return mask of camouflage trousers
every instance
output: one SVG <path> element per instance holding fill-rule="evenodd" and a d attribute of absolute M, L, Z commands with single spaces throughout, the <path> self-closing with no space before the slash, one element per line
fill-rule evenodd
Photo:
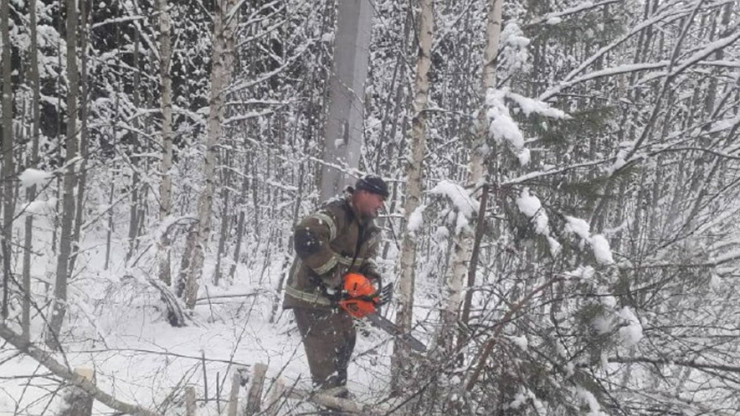
<path fill-rule="evenodd" d="M 353 323 L 353 318 L 341 310 L 294 308 L 294 314 L 298 328 L 301 334 L 313 382 L 315 386 L 325 389 L 346 385 L 348 365 L 356 342 L 356 333 Z"/>

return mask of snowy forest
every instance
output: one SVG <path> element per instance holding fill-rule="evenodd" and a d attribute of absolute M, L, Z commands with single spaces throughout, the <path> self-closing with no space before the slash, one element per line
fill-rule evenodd
<path fill-rule="evenodd" d="M 428 346 L 424 354 L 361 320 L 349 372 L 350 397 L 330 403 L 351 415 L 740 415 L 740 107 L 740 2 L 729 0 L 0 0 L 2 87 L 0 369 L 0 415 L 318 415 L 330 399 L 315 394 L 293 313 L 280 307 L 293 260 L 293 227 L 300 219 L 365 174 L 379 175 L 392 189 L 376 222 L 384 232 L 377 262 L 384 282 L 394 283 L 393 301 L 379 312 Z"/>

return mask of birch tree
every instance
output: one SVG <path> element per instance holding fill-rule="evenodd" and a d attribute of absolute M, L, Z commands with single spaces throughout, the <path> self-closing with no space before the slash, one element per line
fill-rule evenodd
<path fill-rule="evenodd" d="M 410 331 L 413 317 L 413 304 L 415 272 L 417 251 L 415 235 L 415 231 L 411 226 L 410 220 L 420 206 L 423 187 L 422 179 L 423 171 L 423 164 L 426 148 L 426 117 L 425 112 L 427 108 L 430 88 L 428 75 L 431 64 L 431 50 L 434 28 L 434 0 L 420 0 L 419 29 L 418 37 L 419 45 L 416 65 L 415 86 L 415 94 L 413 106 L 414 115 L 412 121 L 410 156 L 408 164 L 406 168 L 407 178 L 406 198 L 404 204 L 404 218 L 406 222 L 406 228 L 403 237 L 400 257 L 401 267 L 401 275 L 399 281 L 398 312 L 396 318 L 397 325 L 405 332 Z M 392 386 L 397 389 L 401 387 L 402 370 L 408 363 L 408 347 L 401 343 L 395 343 L 392 360 L 393 376 Z"/>
<path fill-rule="evenodd" d="M 36 11 L 37 1 L 33 0 L 29 2 L 30 30 L 30 49 L 31 57 L 29 67 L 29 76 L 32 86 L 32 104 L 31 151 L 27 158 L 29 165 L 34 165 L 38 162 L 39 156 L 40 94 L 40 83 L 38 65 L 38 52 L 37 15 Z M 33 223 L 34 219 L 32 215 L 28 215 L 25 220 L 22 281 L 24 296 L 22 311 L 22 331 L 21 336 L 24 341 L 29 341 L 30 337 L 31 281 L 31 257 L 33 246 Z M 26 189 L 27 202 L 31 203 L 36 197 L 36 185 L 32 185 Z"/>
<path fill-rule="evenodd" d="M 171 23 L 167 0 L 159 0 L 160 49 L 159 53 L 160 61 L 160 76 L 162 92 L 160 101 L 162 117 L 161 140 L 162 155 L 160 165 L 159 218 L 160 224 L 165 224 L 167 218 L 171 215 L 172 195 L 172 180 L 171 175 L 173 152 L 172 112 L 172 82 L 170 73 L 171 53 Z M 158 252 L 158 271 L 159 279 L 167 285 L 171 284 L 170 259 L 170 239 L 166 229 L 162 229 L 159 241 Z"/>
<path fill-rule="evenodd" d="M 215 9 L 213 14 L 212 57 L 210 105 L 204 149 L 205 153 L 203 169 L 204 185 L 198 200 L 198 222 L 187 236 L 186 249 L 182 259 L 177 294 L 184 297 L 186 305 L 191 309 L 195 306 L 200 278 L 202 274 L 205 255 L 211 231 L 213 198 L 214 197 L 216 156 L 218 152 L 217 146 L 223 135 L 223 123 L 226 107 L 226 90 L 229 84 L 233 68 L 234 30 L 238 17 L 238 11 L 235 0 L 219 0 L 214 3 Z"/>
<path fill-rule="evenodd" d="M 4 181 L 2 198 L 4 211 L 2 237 L 0 247 L 3 260 L 3 296 L 0 316 L 4 319 L 8 318 L 10 283 L 9 269 L 10 263 L 10 240 L 12 232 L 13 204 L 13 183 L 11 179 L 13 172 L 13 109 L 11 69 L 11 48 L 9 30 L 9 0 L 2 0 L 0 13 L 2 38 L 2 78 L 3 82 L 2 93 L 2 119 L 3 181 Z"/>
<path fill-rule="evenodd" d="M 486 40 L 483 60 L 480 94 L 481 109 L 477 113 L 476 130 L 468 164 L 469 176 L 468 180 L 469 188 L 475 192 L 485 179 L 485 175 L 487 168 L 487 159 L 492 149 L 489 146 L 489 127 L 490 123 L 486 101 L 489 93 L 496 87 L 496 61 L 498 52 L 501 27 L 502 4 L 504 0 L 491 0 L 487 2 L 488 8 L 486 18 Z M 448 339 L 458 317 L 463 298 L 463 288 L 466 283 L 474 241 L 473 231 L 463 226 L 453 238 L 454 251 L 450 275 L 447 282 L 448 297 L 446 307 L 442 314 L 443 325 L 440 335 L 441 340 Z M 457 212 L 458 217 L 465 214 L 462 212 Z M 482 217 L 477 221 L 484 221 Z M 448 347 L 454 345 L 450 343 Z"/>
<path fill-rule="evenodd" d="M 67 98 L 67 128 L 65 141 L 66 149 L 62 196 L 62 213 L 61 228 L 54 289 L 54 298 L 48 330 L 46 334 L 46 345 L 55 350 L 60 348 L 59 338 L 62 325 L 67 309 L 67 294 L 68 280 L 70 275 L 69 264 L 72 248 L 74 244 L 72 240 L 73 223 L 75 218 L 75 200 L 74 189 L 76 185 L 76 171 L 75 167 L 78 160 L 79 145 L 77 131 L 77 103 L 79 87 L 79 76 L 77 68 L 77 5 L 75 0 L 67 0 L 66 24 L 67 66 L 68 91 Z"/>

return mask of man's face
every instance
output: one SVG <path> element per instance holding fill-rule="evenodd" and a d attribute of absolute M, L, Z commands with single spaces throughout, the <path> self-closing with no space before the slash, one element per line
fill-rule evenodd
<path fill-rule="evenodd" d="M 359 214 L 367 218 L 373 218 L 377 217 L 379 209 L 383 207 L 384 203 L 384 199 L 381 195 L 363 190 L 360 190 L 354 193 L 354 204 Z"/>

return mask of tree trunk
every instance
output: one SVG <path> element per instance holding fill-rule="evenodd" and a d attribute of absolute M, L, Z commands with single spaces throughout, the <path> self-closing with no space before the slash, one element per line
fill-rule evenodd
<path fill-rule="evenodd" d="M 171 214 L 172 185 L 171 170 L 173 162 L 172 100 L 172 83 L 170 71 L 171 63 L 171 21 L 169 13 L 167 0 L 158 0 L 160 19 L 160 75 L 162 92 L 161 99 L 162 125 L 162 157 L 160 167 L 161 180 L 160 185 L 160 204 L 159 217 L 160 223 L 164 223 Z M 159 279 L 167 285 L 171 285 L 170 255 L 171 242 L 167 232 L 163 232 L 160 237 L 157 257 Z"/>
<path fill-rule="evenodd" d="M 486 156 L 486 146 L 489 133 L 489 122 L 485 109 L 485 98 L 489 90 L 495 88 L 496 82 L 496 60 L 498 49 L 501 25 L 502 7 L 502 0 L 489 0 L 488 5 L 486 39 L 480 96 L 481 109 L 478 114 L 476 135 L 468 166 L 470 174 L 468 182 L 472 189 L 484 179 Z M 450 275 L 447 282 L 448 295 L 446 307 L 442 314 L 442 323 L 439 340 L 452 340 L 450 330 L 454 328 L 462 302 L 462 295 L 470 265 L 470 261 L 474 239 L 472 233 L 462 231 L 453 237 L 454 251 Z M 455 343 L 449 342 L 447 346 L 452 347 Z M 483 217 L 477 220 L 482 221 Z"/>
<path fill-rule="evenodd" d="M 13 204 L 12 191 L 13 183 L 10 179 L 13 172 L 13 140 L 12 121 L 13 117 L 11 65 L 11 51 L 9 31 L 9 0 L 2 0 L 0 14 L 2 38 L 2 78 L 3 82 L 2 93 L 2 124 L 3 178 L 4 184 L 2 197 L 4 214 L 1 244 L 4 270 L 7 270 L 10 264 L 10 240 L 12 232 Z M 8 318 L 8 309 L 10 276 L 4 272 L 3 281 L 3 295 L 1 315 L 3 319 Z"/>
<path fill-rule="evenodd" d="M 79 387 L 73 385 L 65 387 L 62 394 L 63 404 L 61 409 L 57 416 L 88 416 L 92 415 L 93 397 Z M 94 383 L 94 375 L 92 370 L 88 368 L 75 368 L 75 374 L 79 375 L 89 382 Z"/>
<path fill-rule="evenodd" d="M 434 10 L 433 0 L 420 0 L 420 7 L 419 44 L 415 82 L 414 116 L 412 122 L 412 131 L 410 155 L 410 161 L 407 167 L 407 185 L 406 198 L 404 204 L 404 214 L 407 226 L 403 236 L 400 258 L 401 266 L 401 275 L 399 281 L 398 309 L 396 322 L 403 332 L 408 332 L 411 328 L 413 313 L 413 304 L 415 277 L 415 272 L 417 249 L 413 231 L 408 228 L 410 217 L 416 210 L 420 206 L 423 186 L 422 177 L 423 161 L 426 150 L 426 117 L 425 112 L 429 98 L 429 82 L 428 73 L 431 66 L 431 49 L 433 36 Z M 398 392 L 401 387 L 403 364 L 407 362 L 408 348 L 404 343 L 395 342 L 391 365 L 393 370 L 391 384 L 393 389 Z"/>
<path fill-rule="evenodd" d="M 139 167 L 139 157 L 132 157 L 131 162 L 133 166 L 131 185 L 131 200 L 129 214 L 129 228 L 128 232 L 129 246 L 126 257 L 128 263 L 137 247 L 136 243 L 140 232 L 140 225 L 143 221 L 143 213 L 140 207 L 143 203 L 144 198 L 141 198 L 139 191 L 140 186 Z M 134 107 L 138 109 L 141 103 L 140 92 L 141 85 L 140 66 L 140 35 L 138 30 L 134 30 L 134 37 L 133 66 L 134 69 L 133 100 Z M 139 118 L 137 117 L 132 120 L 134 128 L 134 132 L 132 132 L 133 148 L 133 153 L 138 154 L 145 153 L 142 151 L 138 133 L 139 127 Z"/>
<path fill-rule="evenodd" d="M 220 218 L 221 224 L 219 236 L 219 240 L 216 258 L 216 263 L 213 281 L 214 286 L 219 286 L 221 276 L 221 266 L 222 258 L 225 256 L 226 244 L 229 234 L 229 226 L 231 219 L 229 215 L 231 167 L 231 159 L 229 156 L 229 150 L 224 153 L 224 163 L 225 169 L 222 176 L 221 197 L 222 205 Z"/>
<path fill-rule="evenodd" d="M 76 183 L 75 160 L 78 156 L 78 141 L 76 129 L 77 123 L 77 103 L 79 84 L 79 76 L 77 68 L 77 12 L 75 0 L 67 0 L 66 30 L 67 36 L 67 69 L 68 85 L 67 108 L 68 119 L 67 123 L 66 142 L 65 171 L 63 179 L 62 212 L 62 224 L 59 245 L 59 253 L 57 261 L 53 308 L 46 337 L 46 342 L 49 347 L 57 351 L 60 347 L 59 335 L 67 307 L 67 286 L 69 274 L 69 262 L 72 246 L 72 228 L 75 215 L 75 207 L 74 190 Z"/>
<path fill-rule="evenodd" d="M 240 260 L 241 247 L 244 235 L 245 224 L 246 218 L 246 214 L 244 205 L 246 204 L 249 183 L 248 166 L 246 164 L 243 171 L 242 184 L 238 203 L 239 213 L 237 221 L 236 240 L 233 255 L 233 260 L 229 270 L 229 277 L 232 282 L 234 282 L 236 269 L 237 265 Z M 248 146 L 245 138 L 245 148 Z M 247 161 L 249 160 L 249 156 L 246 157 Z"/>
<path fill-rule="evenodd" d="M 334 69 L 329 78 L 329 105 L 328 116 L 324 129 L 324 147 L 323 160 L 329 163 L 322 165 L 320 199 L 326 200 L 334 196 L 346 186 L 354 182 L 348 171 L 342 171 L 327 164 L 340 165 L 347 170 L 358 169 L 363 136 L 363 127 L 364 87 L 367 77 L 371 27 L 373 15 L 373 8 L 368 0 L 341 0 L 337 6 L 337 27 L 335 36 Z"/>
<path fill-rule="evenodd" d="M 73 248 L 69 263 L 69 274 L 73 273 L 79 252 L 80 237 L 84 211 L 83 208 L 86 186 L 87 172 L 86 165 L 88 154 L 87 104 L 88 94 L 88 88 L 87 59 L 86 54 L 88 38 L 88 15 L 87 2 L 83 0 L 79 2 L 82 21 L 81 40 L 81 73 L 82 81 L 80 85 L 81 89 L 80 116 L 81 121 L 80 138 L 80 142 L 79 146 L 81 159 L 77 183 L 77 199 L 73 235 L 72 239 L 73 243 Z"/>
<path fill-rule="evenodd" d="M 227 92 L 233 66 L 234 34 L 237 18 L 231 14 L 236 2 L 235 0 L 220 0 L 215 2 L 212 61 L 210 111 L 208 116 L 205 149 L 205 162 L 203 170 L 205 181 L 204 187 L 199 197 L 198 210 L 198 223 L 188 235 L 187 247 L 184 255 L 188 262 L 185 268 L 180 271 L 178 290 L 178 295 L 183 296 L 187 307 L 191 309 L 195 306 L 200 278 L 202 274 L 205 252 L 210 234 L 212 219 L 211 214 L 214 190 L 215 167 L 217 151 L 217 146 L 223 135 L 223 128 L 222 124 L 224 117 Z"/>
<path fill-rule="evenodd" d="M 30 14 L 31 47 L 30 78 L 33 88 L 32 108 L 33 114 L 32 138 L 31 153 L 28 159 L 28 166 L 35 166 L 38 160 L 39 154 L 40 94 L 40 85 L 38 65 L 38 46 L 36 0 L 32 0 L 29 4 Z M 22 309 L 22 338 L 27 342 L 30 338 L 30 321 L 31 287 L 30 271 L 31 267 L 31 257 L 33 246 L 33 215 L 28 215 L 25 220 L 22 286 L 23 284 L 24 297 Z M 27 188 L 27 202 L 32 202 L 36 197 L 36 185 Z"/>

